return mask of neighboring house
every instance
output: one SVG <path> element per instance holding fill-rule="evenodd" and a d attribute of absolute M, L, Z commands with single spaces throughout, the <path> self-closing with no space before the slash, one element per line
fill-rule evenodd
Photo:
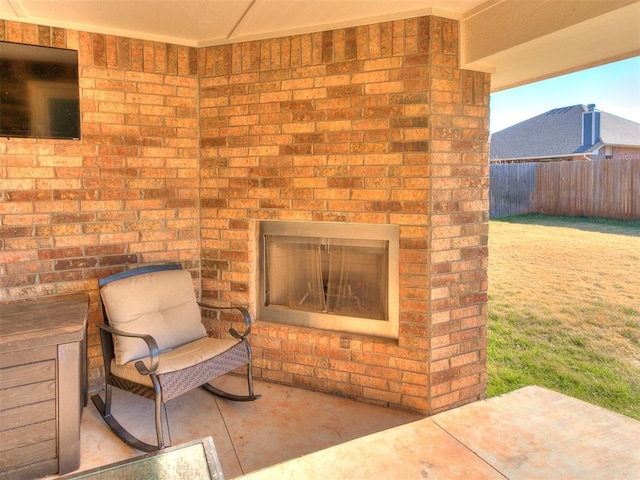
<path fill-rule="evenodd" d="M 557 108 L 492 134 L 490 142 L 490 163 L 501 163 L 532 162 L 559 160 L 579 160 L 640 158 L 640 124 L 596 109 L 594 104 Z"/>

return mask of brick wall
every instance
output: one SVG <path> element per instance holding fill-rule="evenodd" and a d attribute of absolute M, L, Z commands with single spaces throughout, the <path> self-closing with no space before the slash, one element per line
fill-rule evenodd
<path fill-rule="evenodd" d="M 612 147 L 612 158 L 618 160 L 631 160 L 635 159 L 636 160 L 640 159 L 640 148 L 634 147 Z M 601 149 L 601 154 L 604 149 Z"/>
<path fill-rule="evenodd" d="M 90 387 L 96 388 L 102 375 L 96 322 L 101 321 L 96 279 L 135 264 L 174 261 L 199 274 L 199 202 L 197 96 L 197 58 L 195 49 L 0 20 L 0 40 L 22 43 L 75 49 L 79 51 L 82 141 L 0 138 L 0 300 L 80 292 L 90 294 L 90 325 L 88 333 Z"/>
<path fill-rule="evenodd" d="M 253 339 L 257 377 L 344 395 L 371 402 L 433 413 L 484 395 L 488 188 L 487 141 L 489 77 L 482 74 L 457 69 L 457 22 L 440 18 L 428 17 L 199 50 L 202 201 L 202 286 L 204 296 L 224 304 L 236 302 L 256 307 L 256 230 L 259 219 L 364 223 L 392 223 L 400 226 L 400 329 L 398 341 L 257 322 Z M 224 331 L 228 325 L 213 325 L 214 330 Z"/>
<path fill-rule="evenodd" d="M 82 291 L 91 295 L 90 374 L 94 389 L 101 375 L 95 324 L 100 318 L 96 278 L 136 263 L 180 262 L 201 280 L 202 295 L 211 302 L 248 304 L 255 313 L 256 229 L 259 219 L 385 223 L 400 225 L 400 333 L 397 341 L 256 322 L 253 339 L 257 377 L 339 394 L 374 403 L 432 413 L 484 396 L 485 370 L 488 173 L 486 140 L 488 133 L 488 75 L 457 69 L 457 22 L 440 18 L 427 17 L 313 34 L 200 49 L 0 21 L 0 40 L 80 49 L 82 141 L 0 139 L 2 195 L 0 199 L 1 282 L 0 300 Z M 214 334 L 226 328 L 224 320 L 207 320 Z"/>

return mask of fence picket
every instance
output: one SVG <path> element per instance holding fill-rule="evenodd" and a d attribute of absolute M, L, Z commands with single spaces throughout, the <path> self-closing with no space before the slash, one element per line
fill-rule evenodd
<path fill-rule="evenodd" d="M 591 161 L 567 161 L 528 163 L 496 164 L 490 165 L 490 218 L 527 213 L 536 213 L 607 218 L 625 220 L 640 220 L 640 159 L 608 159 Z"/>

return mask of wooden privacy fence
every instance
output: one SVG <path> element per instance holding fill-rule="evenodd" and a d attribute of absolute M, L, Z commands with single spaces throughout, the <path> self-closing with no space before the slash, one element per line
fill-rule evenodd
<path fill-rule="evenodd" d="M 626 220 L 640 220 L 640 159 L 592 160 L 502 164 L 494 164 L 490 166 L 490 217 L 495 218 L 503 216 L 527 213 L 592 217 Z"/>
<path fill-rule="evenodd" d="M 528 213 L 533 212 L 532 207 L 535 189 L 536 169 L 536 163 L 515 163 L 511 164 L 492 164 L 490 167 L 490 218 L 496 218 L 504 216 Z"/>

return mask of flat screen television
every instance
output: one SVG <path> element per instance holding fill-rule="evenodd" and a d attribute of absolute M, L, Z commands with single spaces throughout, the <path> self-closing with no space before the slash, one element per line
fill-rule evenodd
<path fill-rule="evenodd" d="M 78 78 L 78 54 L 75 50 L 29 45 L 0 41 L 0 137 L 80 139 L 79 83 Z"/>

